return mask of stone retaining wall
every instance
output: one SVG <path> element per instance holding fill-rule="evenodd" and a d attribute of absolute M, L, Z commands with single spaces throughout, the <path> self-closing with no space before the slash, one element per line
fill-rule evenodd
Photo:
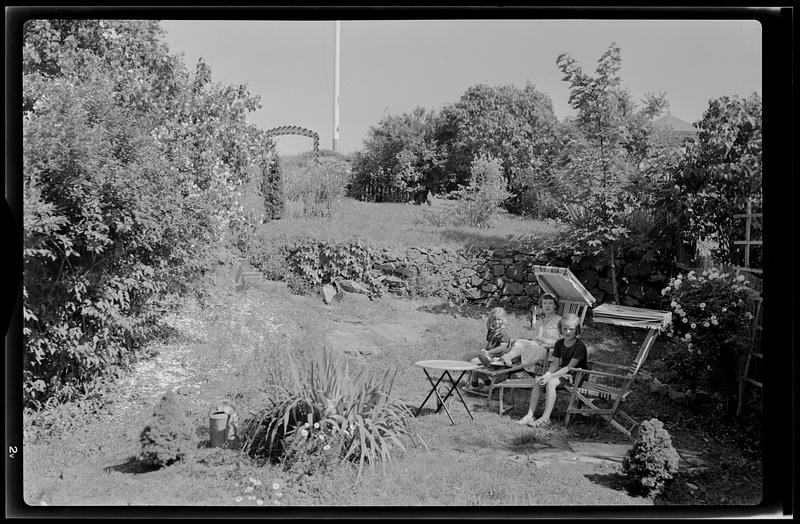
<path fill-rule="evenodd" d="M 406 295 L 417 286 L 432 282 L 464 297 L 475 304 L 486 305 L 498 305 L 512 309 L 528 309 L 537 299 L 541 292 L 531 267 L 535 265 L 554 265 L 569 268 L 597 300 L 596 304 L 611 301 L 612 287 L 608 269 L 598 272 L 591 259 L 585 259 L 578 265 L 571 265 L 568 260 L 548 259 L 544 254 L 525 252 L 514 249 L 465 249 L 412 247 L 404 250 L 384 249 L 380 254 L 380 259 L 373 264 L 373 276 L 390 292 L 400 295 Z M 618 267 L 618 286 L 622 305 L 660 308 L 661 290 L 666 284 L 666 277 L 651 268 L 647 262 L 639 260 L 622 261 Z"/>

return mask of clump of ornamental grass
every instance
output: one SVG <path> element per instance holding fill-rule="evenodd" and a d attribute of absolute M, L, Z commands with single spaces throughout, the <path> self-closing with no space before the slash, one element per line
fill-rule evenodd
<path fill-rule="evenodd" d="M 184 410 L 179 404 L 174 391 L 167 391 L 154 409 L 150 422 L 143 430 L 140 435 L 140 442 L 141 448 L 138 460 L 146 464 L 158 467 L 167 466 L 177 461 L 183 460 L 192 455 L 197 447 L 198 439 L 191 421 Z"/>
<path fill-rule="evenodd" d="M 391 461 L 393 453 L 404 451 L 409 443 L 423 442 L 416 429 L 413 415 L 407 407 L 389 399 L 396 372 L 389 369 L 382 376 L 362 371 L 351 379 L 348 364 L 338 364 L 326 349 L 317 360 L 311 363 L 309 379 L 290 390 L 285 390 L 265 408 L 247 422 L 243 449 L 252 456 L 263 456 L 282 463 L 285 469 L 301 470 L 308 474 L 327 470 L 330 466 L 348 461 L 358 463 L 359 477 L 365 464 L 374 465 L 380 462 L 385 473 L 385 464 Z"/>
<path fill-rule="evenodd" d="M 672 443 L 670 433 L 663 427 L 663 423 L 656 418 L 652 418 L 640 425 L 636 439 L 632 447 L 623 459 L 623 471 L 633 483 L 634 490 L 649 493 L 659 493 L 678 470 L 680 458 Z"/>

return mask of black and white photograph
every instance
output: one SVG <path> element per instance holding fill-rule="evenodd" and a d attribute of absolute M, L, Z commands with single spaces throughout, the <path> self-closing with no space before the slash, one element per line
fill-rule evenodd
<path fill-rule="evenodd" d="M 6 97 L 6 232 L 19 270 L 6 286 L 7 471 L 18 471 L 16 515 L 88 515 L 95 509 L 114 519 L 143 508 L 171 508 L 161 518 L 226 514 L 255 518 L 334 517 L 341 511 L 378 518 L 530 518 L 585 510 L 595 518 L 616 514 L 786 517 L 793 514 L 791 470 L 766 469 L 770 451 L 793 442 L 792 342 L 793 222 L 773 213 L 790 204 L 792 136 L 785 114 L 793 105 L 790 63 L 777 60 L 768 27 L 786 28 L 793 8 L 634 11 L 515 8 L 390 9 L 7 8 Z"/>

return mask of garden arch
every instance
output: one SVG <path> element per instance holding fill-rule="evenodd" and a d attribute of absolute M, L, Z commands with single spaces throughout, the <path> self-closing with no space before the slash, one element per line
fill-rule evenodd
<path fill-rule="evenodd" d="M 272 136 L 289 135 L 298 135 L 312 138 L 313 142 L 313 150 L 312 152 L 314 161 L 316 161 L 318 157 L 319 147 L 319 134 L 313 131 L 299 126 L 280 126 L 265 131 L 265 135 L 268 137 Z"/>

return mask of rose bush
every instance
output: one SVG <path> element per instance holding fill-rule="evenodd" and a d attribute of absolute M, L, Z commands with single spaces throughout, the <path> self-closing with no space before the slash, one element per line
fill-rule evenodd
<path fill-rule="evenodd" d="M 713 268 L 697 274 L 693 271 L 673 277 L 661 293 L 670 301 L 674 319 L 667 336 L 676 338 L 674 370 L 679 380 L 694 389 L 699 387 L 708 388 L 730 397 L 735 388 L 737 365 L 748 349 L 750 328 L 753 316 L 750 310 L 750 301 L 756 293 L 742 275 L 736 276 Z"/>

